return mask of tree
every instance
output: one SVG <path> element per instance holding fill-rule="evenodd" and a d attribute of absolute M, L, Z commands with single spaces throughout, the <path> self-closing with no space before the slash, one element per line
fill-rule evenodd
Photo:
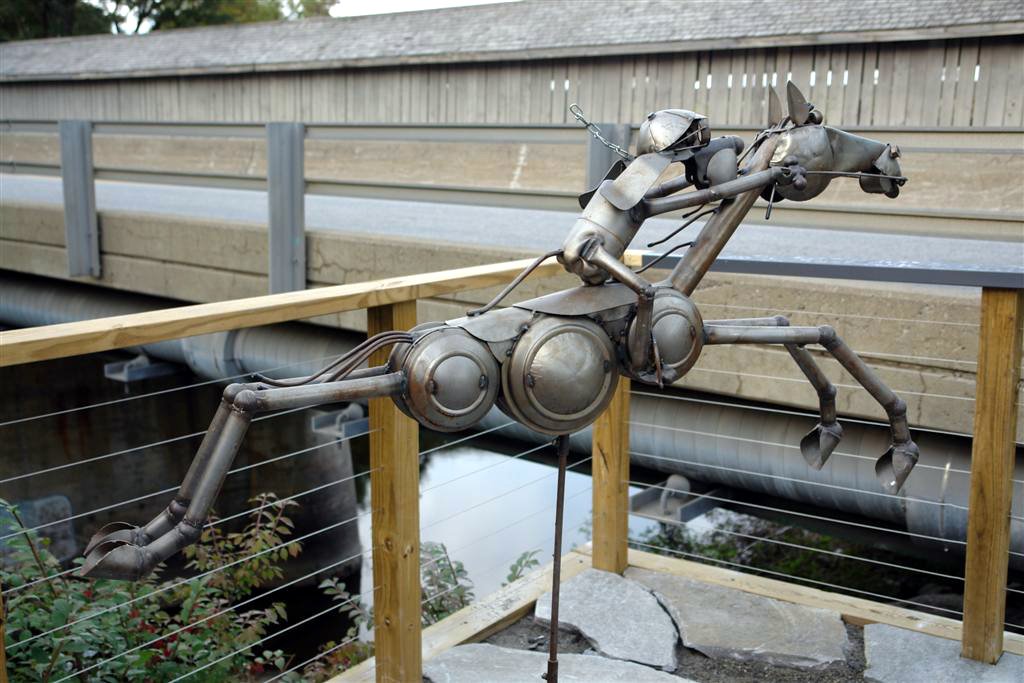
<path fill-rule="evenodd" d="M 282 19 L 280 3 L 276 0 L 248 0 L 242 3 L 235 0 L 115 0 L 110 14 L 116 18 L 115 26 L 118 33 L 137 33 L 141 31 L 195 27 L 209 25 L 274 21 Z"/>
<path fill-rule="evenodd" d="M 105 10 L 81 0 L 0 0 L 0 42 L 74 35 L 99 34 L 111 32 L 111 20 Z"/>

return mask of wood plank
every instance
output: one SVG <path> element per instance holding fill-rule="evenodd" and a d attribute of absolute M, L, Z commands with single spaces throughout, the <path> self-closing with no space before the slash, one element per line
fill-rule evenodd
<path fill-rule="evenodd" d="M 744 112 L 743 119 L 745 125 L 761 128 L 766 127 L 768 122 L 766 92 L 767 51 L 763 49 L 758 49 L 750 52 L 750 59 L 748 63 L 749 81 L 745 96 Z"/>
<path fill-rule="evenodd" d="M 743 125 L 743 101 L 745 92 L 744 79 L 747 74 L 746 62 L 747 58 L 747 51 L 739 50 L 732 50 L 730 54 L 729 74 L 727 84 L 729 90 L 726 121 L 729 125 Z"/>
<path fill-rule="evenodd" d="M 504 285 L 530 263 L 530 259 L 307 290 L 166 309 L 141 313 L 0 332 L 0 367 L 146 344 L 163 340 L 300 319 L 447 294 L 464 290 Z M 531 277 L 545 277 L 561 272 L 561 267 L 553 260 L 539 268 Z"/>
<path fill-rule="evenodd" d="M 971 470 L 971 487 L 969 501 L 966 563 L 965 568 L 963 657 L 995 664 L 1003 650 L 1003 637 L 1012 497 L 1012 478 L 1015 456 L 1017 386 L 1020 378 L 1021 348 L 1021 324 L 1024 319 L 1024 292 L 1013 290 L 984 289 L 982 293 Z"/>
<path fill-rule="evenodd" d="M 453 614 L 423 631 L 423 643 L 422 658 L 425 661 L 457 645 L 481 641 L 510 625 L 529 613 L 538 598 L 550 590 L 552 565 L 548 564 Z M 571 552 L 564 555 L 561 562 L 560 576 L 562 584 L 590 567 L 590 557 L 576 552 Z M 338 683 L 370 680 L 375 667 L 375 660 L 371 658 L 331 679 L 328 683 Z"/>
<path fill-rule="evenodd" d="M 982 65 L 981 78 L 988 80 L 988 88 L 986 112 L 983 124 L 987 126 L 998 126 L 1003 125 L 1004 114 L 1009 103 L 1009 95 L 1008 91 L 1011 81 L 1011 71 L 1021 68 L 1019 64 L 1015 65 L 1013 57 L 1015 51 L 1012 44 L 1001 42 L 989 45 L 983 53 L 989 55 L 988 63 Z"/>
<path fill-rule="evenodd" d="M 947 66 L 947 44 L 956 41 L 932 41 L 925 50 L 916 50 L 921 57 L 916 65 L 912 66 L 911 91 L 908 95 L 908 105 L 907 124 L 932 127 L 942 125 L 949 125 L 952 107 L 952 96 L 945 97 L 946 84 L 953 86 L 955 82 L 955 63 L 952 69 Z M 923 82 L 923 91 L 917 100 L 913 86 L 919 82 Z M 948 99 L 948 114 L 945 119 L 946 123 L 942 122 L 944 104 Z"/>
<path fill-rule="evenodd" d="M 693 561 L 629 549 L 629 566 L 675 575 L 706 583 L 735 589 L 754 594 L 797 604 L 826 609 L 839 613 L 847 622 L 860 624 L 882 623 L 952 640 L 960 640 L 961 623 L 956 620 L 847 595 L 827 591 Z M 1024 655 L 1024 635 L 1006 633 L 1004 643 L 1005 651 L 1013 654 Z M 592 552 L 587 546 L 576 549 L 583 555 Z"/>
<path fill-rule="evenodd" d="M 630 381 L 623 376 L 620 380 L 610 404 L 594 423 L 592 440 L 593 560 L 593 568 L 621 574 L 627 567 L 629 504 L 629 476 L 630 466 L 629 445 Z"/>
<path fill-rule="evenodd" d="M 369 442 L 371 473 L 371 524 L 374 601 L 375 650 L 381 664 L 376 668 L 376 680 L 381 683 L 417 681 L 422 679 L 420 552 L 419 529 L 419 448 L 418 423 L 404 414 L 388 396 L 369 400 Z M 367 312 L 368 336 L 392 330 L 408 330 L 416 325 L 416 301 L 404 302 L 369 308 Z M 376 351 L 370 359 L 370 366 L 386 364 L 390 348 Z"/>
<path fill-rule="evenodd" d="M 910 76 L 914 53 L 923 51 L 919 46 L 895 45 L 893 49 L 892 84 L 890 92 L 888 121 L 889 125 L 905 125 L 907 120 L 908 97 L 911 81 Z M 913 81 L 922 82 L 923 74 L 919 74 Z"/>
<path fill-rule="evenodd" d="M 955 40 L 937 41 L 943 51 L 942 61 L 943 65 L 943 79 L 940 85 L 939 110 L 935 117 L 935 125 L 940 126 L 953 126 L 956 92 L 959 73 L 959 65 L 961 46 L 960 41 Z M 923 119 L 928 120 L 927 115 Z"/>
<path fill-rule="evenodd" d="M 846 67 L 844 73 L 841 77 L 840 84 L 843 88 L 843 109 L 840 117 L 831 119 L 845 129 L 859 125 L 861 108 L 861 95 L 865 56 L 865 48 L 861 46 L 848 46 Z M 845 78 L 845 85 L 842 83 Z"/>
<path fill-rule="evenodd" d="M 825 117 L 825 122 L 840 125 L 844 115 L 845 106 L 844 99 L 847 93 L 847 89 L 843 83 L 844 73 L 848 67 L 848 53 L 851 48 L 847 46 L 833 46 L 830 55 L 829 69 L 831 70 L 831 84 L 826 83 L 827 92 L 825 101 L 822 110 Z"/>

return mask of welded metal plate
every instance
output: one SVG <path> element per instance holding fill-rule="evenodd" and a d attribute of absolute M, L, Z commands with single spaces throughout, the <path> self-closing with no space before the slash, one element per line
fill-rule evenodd
<path fill-rule="evenodd" d="M 599 192 L 618 209 L 626 211 L 637 205 L 671 162 L 671 158 L 657 153 L 649 153 L 636 158 L 615 180 L 602 182 L 599 188 Z"/>
<path fill-rule="evenodd" d="M 558 292 L 516 304 L 517 308 L 543 313 L 570 316 L 589 315 L 622 306 L 633 305 L 637 299 L 636 293 L 620 283 L 614 283 L 601 286 L 583 286 Z"/>

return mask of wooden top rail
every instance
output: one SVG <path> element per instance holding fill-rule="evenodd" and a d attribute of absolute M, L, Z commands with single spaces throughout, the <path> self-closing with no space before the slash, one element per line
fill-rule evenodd
<path fill-rule="evenodd" d="M 531 263 L 530 259 L 464 268 L 219 302 L 184 306 L 132 314 L 0 332 L 0 367 L 142 345 L 165 340 L 295 320 L 442 295 L 460 291 L 505 285 Z M 535 270 L 533 276 L 550 276 L 564 271 L 553 259 Z"/>

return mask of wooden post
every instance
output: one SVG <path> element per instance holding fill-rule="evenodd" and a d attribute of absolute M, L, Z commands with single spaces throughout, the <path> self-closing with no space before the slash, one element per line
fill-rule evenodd
<path fill-rule="evenodd" d="M 376 680 L 380 682 L 420 681 L 422 677 L 421 634 L 421 596 L 419 550 L 419 458 L 418 424 L 400 412 L 390 398 L 377 398 L 369 401 L 372 525 L 375 632 Z M 408 330 L 416 325 L 416 301 L 409 301 L 367 309 L 367 329 L 369 335 L 392 330 Z M 371 365 L 386 363 L 388 350 L 373 355 Z"/>
<path fill-rule="evenodd" d="M 630 458 L 629 453 L 630 383 L 628 379 L 621 378 L 613 398 L 606 410 L 594 423 L 592 448 L 593 514 L 593 544 L 592 563 L 594 568 L 621 574 L 627 569 L 629 500 L 628 487 Z"/>
<path fill-rule="evenodd" d="M 994 664 L 1002 654 L 1003 643 L 1012 487 L 1011 480 L 1014 466 L 1017 417 L 1017 396 L 1021 358 L 1021 325 L 1024 318 L 1024 293 L 1014 290 L 985 288 L 982 293 L 981 316 L 977 373 L 966 557 L 962 657 Z"/>

